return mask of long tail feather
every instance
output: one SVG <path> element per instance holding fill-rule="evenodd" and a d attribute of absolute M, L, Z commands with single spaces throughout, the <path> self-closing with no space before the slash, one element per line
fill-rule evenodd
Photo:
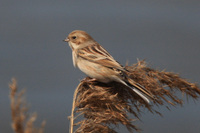
<path fill-rule="evenodd" d="M 133 84 L 133 87 L 129 85 L 132 85 L 129 83 L 128 85 L 125 81 L 121 80 L 119 81 L 131 89 L 145 101 L 145 102 L 150 103 L 150 101 L 148 97 L 152 98 L 148 95 L 151 95 L 149 94 L 145 91 L 146 90 L 142 88 L 138 85 L 134 86 Z"/>
<path fill-rule="evenodd" d="M 139 91 L 143 93 L 147 96 L 152 99 L 155 99 L 155 96 L 148 90 L 141 85 L 132 80 L 128 80 L 128 84 L 132 84 L 130 85 L 133 86 L 139 90 Z"/>
<path fill-rule="evenodd" d="M 137 89 L 133 88 L 131 88 L 134 92 L 140 96 L 145 102 L 150 103 L 150 100 L 139 91 Z"/>

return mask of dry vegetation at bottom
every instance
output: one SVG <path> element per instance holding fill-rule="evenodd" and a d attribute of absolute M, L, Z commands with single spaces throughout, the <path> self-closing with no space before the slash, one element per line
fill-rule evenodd
<path fill-rule="evenodd" d="M 86 79 L 80 82 L 74 93 L 74 97 L 72 111 L 70 118 L 71 123 L 70 128 L 70 133 L 76 132 L 77 133 L 113 133 L 117 132 L 111 127 L 121 124 L 127 127 L 130 132 L 139 130 L 133 123 L 134 120 L 139 119 L 139 115 L 142 109 L 146 108 L 153 113 L 157 113 L 161 115 L 159 112 L 153 109 L 153 105 L 159 106 L 166 105 L 170 105 L 174 106 L 178 105 L 182 105 L 182 99 L 185 94 L 187 98 L 190 97 L 194 99 L 198 98 L 200 94 L 200 90 L 196 84 L 191 83 L 184 79 L 179 77 L 180 76 L 176 74 L 171 72 L 160 71 L 153 69 L 149 68 L 144 61 L 138 61 L 138 63 L 131 66 L 124 67 L 129 71 L 128 73 L 130 82 L 133 80 L 140 84 L 150 91 L 156 98 L 150 105 L 145 102 L 139 97 L 130 89 L 123 85 L 119 83 L 114 82 L 105 84 L 95 81 L 92 82 Z M 181 98 L 176 95 L 176 91 L 180 91 L 182 94 Z M 131 119 L 129 113 L 135 116 L 135 119 Z M 74 128 L 76 125 L 76 131 Z"/>
<path fill-rule="evenodd" d="M 88 81 L 88 77 L 84 80 L 80 82 L 74 93 L 74 97 L 73 101 L 72 112 L 70 117 L 70 133 L 76 132 L 77 133 L 116 133 L 115 127 L 120 124 L 125 126 L 130 132 L 136 131 L 140 131 L 140 129 L 134 125 L 133 121 L 140 119 L 139 117 L 141 112 L 144 108 L 148 109 L 150 112 L 155 113 L 161 114 L 152 107 L 165 105 L 168 109 L 168 105 L 176 106 L 183 104 L 182 99 L 186 96 L 187 98 L 190 97 L 194 100 L 198 98 L 200 94 L 200 90 L 196 84 L 191 83 L 184 79 L 179 77 L 176 73 L 161 71 L 149 68 L 144 61 L 138 61 L 138 63 L 131 66 L 124 67 L 130 72 L 127 72 L 129 82 L 135 81 L 143 86 L 151 92 L 156 98 L 149 104 L 145 102 L 129 88 L 119 83 L 115 82 L 108 83 L 106 84 L 95 81 Z M 28 112 L 28 108 L 24 98 L 24 90 L 17 92 L 18 90 L 16 80 L 12 78 L 12 83 L 9 84 L 10 90 L 11 109 L 12 123 L 12 127 L 15 133 L 43 133 L 44 131 L 45 121 L 42 123 L 40 128 L 34 128 L 34 122 L 37 117 L 36 113 L 29 115 Z M 182 96 L 178 97 L 176 94 L 177 91 L 182 93 Z M 132 116 L 135 116 L 133 120 Z"/>
<path fill-rule="evenodd" d="M 27 104 L 24 98 L 25 89 L 19 92 L 18 93 L 17 83 L 15 79 L 12 79 L 12 81 L 9 85 L 10 89 L 10 93 L 11 107 L 12 126 L 12 130 L 13 129 L 15 133 L 43 133 L 44 131 L 45 121 L 43 121 L 40 128 L 35 128 L 34 126 L 34 122 L 37 118 L 37 114 L 35 113 L 34 112 L 31 116 L 28 112 L 28 109 Z"/>

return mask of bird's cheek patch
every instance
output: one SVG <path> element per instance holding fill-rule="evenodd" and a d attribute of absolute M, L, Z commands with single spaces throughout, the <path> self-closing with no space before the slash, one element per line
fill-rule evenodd
<path fill-rule="evenodd" d="M 77 41 L 77 43 L 75 44 L 80 45 L 81 43 L 81 41 Z"/>
<path fill-rule="evenodd" d="M 87 41 L 86 40 L 86 39 L 81 37 L 79 40 L 78 42 L 77 40 L 77 45 L 79 45 Z"/>

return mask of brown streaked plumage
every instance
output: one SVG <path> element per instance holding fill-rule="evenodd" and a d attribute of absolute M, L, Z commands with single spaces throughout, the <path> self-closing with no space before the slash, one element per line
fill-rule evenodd
<path fill-rule="evenodd" d="M 105 49 L 99 44 L 88 34 L 84 31 L 76 30 L 72 32 L 68 35 L 68 37 L 63 41 L 67 41 L 72 50 L 73 62 L 74 66 L 77 67 L 83 72 L 90 77 L 95 79 L 100 82 L 107 83 L 113 81 L 119 82 L 125 85 L 130 88 L 144 100 L 149 103 L 149 99 L 153 99 L 154 96 L 147 90 L 143 87 L 137 83 L 131 80 L 131 84 L 127 79 L 127 75 L 126 74 L 127 72 L 122 65 L 117 62 Z"/>

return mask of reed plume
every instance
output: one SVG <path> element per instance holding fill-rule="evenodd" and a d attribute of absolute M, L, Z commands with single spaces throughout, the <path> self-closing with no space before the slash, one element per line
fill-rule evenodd
<path fill-rule="evenodd" d="M 133 121 L 140 119 L 139 117 L 142 110 L 145 108 L 153 113 L 157 113 L 161 115 L 158 111 L 153 108 L 153 105 L 159 106 L 166 105 L 171 105 L 175 106 L 183 104 L 183 96 L 178 96 L 176 92 L 178 91 L 185 95 L 194 99 L 198 98 L 200 94 L 200 90 L 197 84 L 191 83 L 186 80 L 182 78 L 177 74 L 170 72 L 161 71 L 150 68 L 146 65 L 145 61 L 137 61 L 139 62 L 131 66 L 124 66 L 129 72 L 127 73 L 131 81 L 133 80 L 140 84 L 150 91 L 156 97 L 151 103 L 151 105 L 145 102 L 130 89 L 120 83 L 114 82 L 109 83 L 105 84 L 97 81 L 90 81 L 88 77 L 80 82 L 74 93 L 74 98 L 73 102 L 72 113 L 70 117 L 71 121 L 70 129 L 70 133 L 76 132 L 77 133 L 116 133 L 115 128 L 113 128 L 120 124 L 124 125 L 130 132 L 136 131 L 140 131 L 140 129 L 134 125 Z M 76 125 L 76 131 L 73 130 Z M 135 116 L 133 120 L 131 117 Z"/>
<path fill-rule="evenodd" d="M 43 121 L 40 128 L 36 128 L 34 127 L 34 123 L 37 118 L 37 114 L 36 113 L 30 114 L 28 112 L 28 107 L 24 97 L 25 90 L 23 90 L 19 92 L 18 91 L 17 83 L 16 79 L 13 78 L 11 83 L 9 84 L 10 90 L 10 95 L 11 107 L 12 125 L 12 129 L 13 129 L 15 133 L 43 133 L 44 131 L 45 121 Z"/>

